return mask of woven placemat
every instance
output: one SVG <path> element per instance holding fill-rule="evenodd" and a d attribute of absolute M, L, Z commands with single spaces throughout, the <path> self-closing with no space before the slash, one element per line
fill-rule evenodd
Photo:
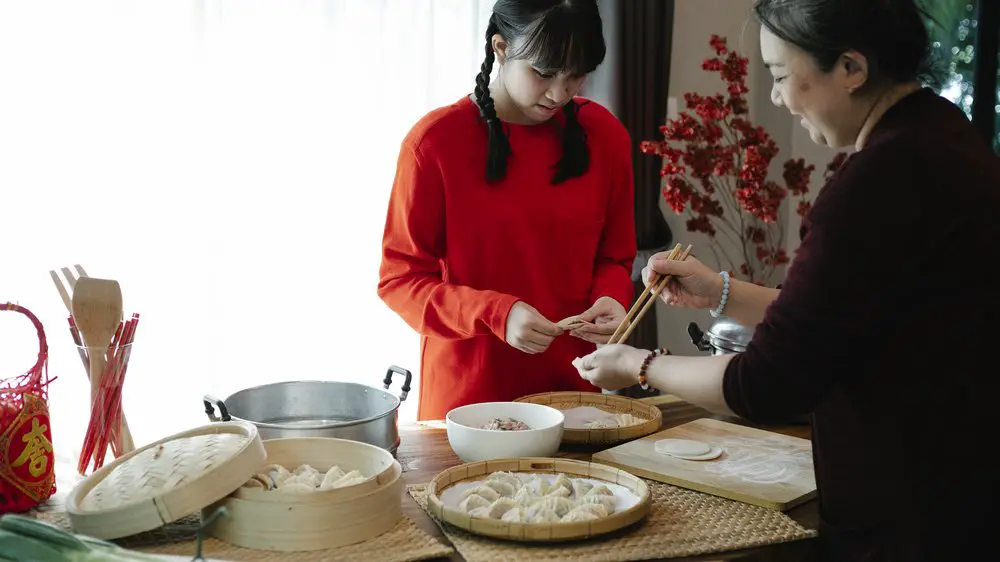
<path fill-rule="evenodd" d="M 433 518 L 461 555 L 468 562 L 505 562 L 572 559 L 576 562 L 595 562 L 628 561 L 700 555 L 758 547 L 814 537 L 816 532 L 805 528 L 780 511 L 759 507 L 652 481 L 646 481 L 650 488 L 652 505 L 650 515 L 642 522 L 617 532 L 583 541 L 542 544 L 495 540 L 473 534 Z M 408 493 L 427 511 L 426 485 L 408 486 Z"/>
<path fill-rule="evenodd" d="M 203 544 L 203 557 L 233 561 L 314 562 L 334 560 L 355 560 L 367 562 L 409 562 L 450 556 L 455 550 L 443 544 L 417 527 L 413 521 L 404 516 L 398 524 L 384 534 L 364 542 L 333 549 L 304 552 L 278 552 L 246 549 L 208 537 Z M 164 554 L 193 557 L 196 552 L 196 532 L 200 524 L 200 516 L 193 515 L 152 531 L 113 541 L 124 548 L 154 554 Z M 69 531 L 71 527 L 67 512 L 38 512 L 35 517 Z"/>

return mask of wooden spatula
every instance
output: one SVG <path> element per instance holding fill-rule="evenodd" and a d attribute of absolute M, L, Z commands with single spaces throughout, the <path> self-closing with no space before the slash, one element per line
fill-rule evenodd
<path fill-rule="evenodd" d="M 76 282 L 72 297 L 72 308 L 74 319 L 88 351 L 90 365 L 91 407 L 93 407 L 101 385 L 101 380 L 105 367 L 107 350 L 122 319 L 123 309 L 121 288 L 117 281 L 86 277 L 81 277 Z"/>

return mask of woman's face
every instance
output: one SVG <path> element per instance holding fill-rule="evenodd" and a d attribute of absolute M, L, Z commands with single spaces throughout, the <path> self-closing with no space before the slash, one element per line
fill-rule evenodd
<path fill-rule="evenodd" d="M 760 34 L 761 55 L 774 80 L 771 95 L 772 102 L 776 105 L 785 107 L 793 115 L 800 118 L 802 126 L 808 131 L 812 140 L 818 144 L 839 148 L 853 145 L 856 141 L 866 118 L 869 105 L 861 103 L 853 93 L 864 84 L 867 74 L 866 62 L 863 56 L 853 52 L 845 53 L 830 72 L 822 72 L 812 57 L 801 49 L 781 39 L 762 26 Z"/>
<path fill-rule="evenodd" d="M 560 70 L 542 68 L 528 60 L 507 58 L 508 45 L 497 35 L 494 39 L 494 51 L 500 64 L 498 85 L 503 89 L 510 102 L 528 123 L 542 123 L 554 116 L 580 91 L 586 76 L 570 74 Z"/>

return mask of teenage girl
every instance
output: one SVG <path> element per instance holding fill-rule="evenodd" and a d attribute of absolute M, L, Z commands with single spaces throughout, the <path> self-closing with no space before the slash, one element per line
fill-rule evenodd
<path fill-rule="evenodd" d="M 633 294 L 631 272 L 635 251 L 631 141 L 622 124 L 603 106 L 576 96 L 586 78 L 606 57 L 602 23 L 595 0 L 498 0 L 485 33 L 485 56 L 473 94 L 429 113 L 412 128 L 402 143 L 385 225 L 378 291 L 381 298 L 422 336 L 418 419 L 443 419 L 451 408 L 482 401 L 508 401 L 534 392 L 597 390 L 574 369 L 572 360 L 593 351 L 596 343 L 604 343 L 624 317 Z M 590 324 L 564 331 L 555 322 L 577 314 Z M 500 65 L 495 82 L 489 82 L 494 64 Z"/>

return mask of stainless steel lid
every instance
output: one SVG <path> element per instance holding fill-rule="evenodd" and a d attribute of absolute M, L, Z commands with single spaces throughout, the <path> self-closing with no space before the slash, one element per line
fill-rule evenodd
<path fill-rule="evenodd" d="M 718 317 L 705 333 L 705 339 L 714 347 L 728 351 L 735 352 L 743 352 L 751 340 L 753 335 L 753 331 L 725 316 Z"/>

